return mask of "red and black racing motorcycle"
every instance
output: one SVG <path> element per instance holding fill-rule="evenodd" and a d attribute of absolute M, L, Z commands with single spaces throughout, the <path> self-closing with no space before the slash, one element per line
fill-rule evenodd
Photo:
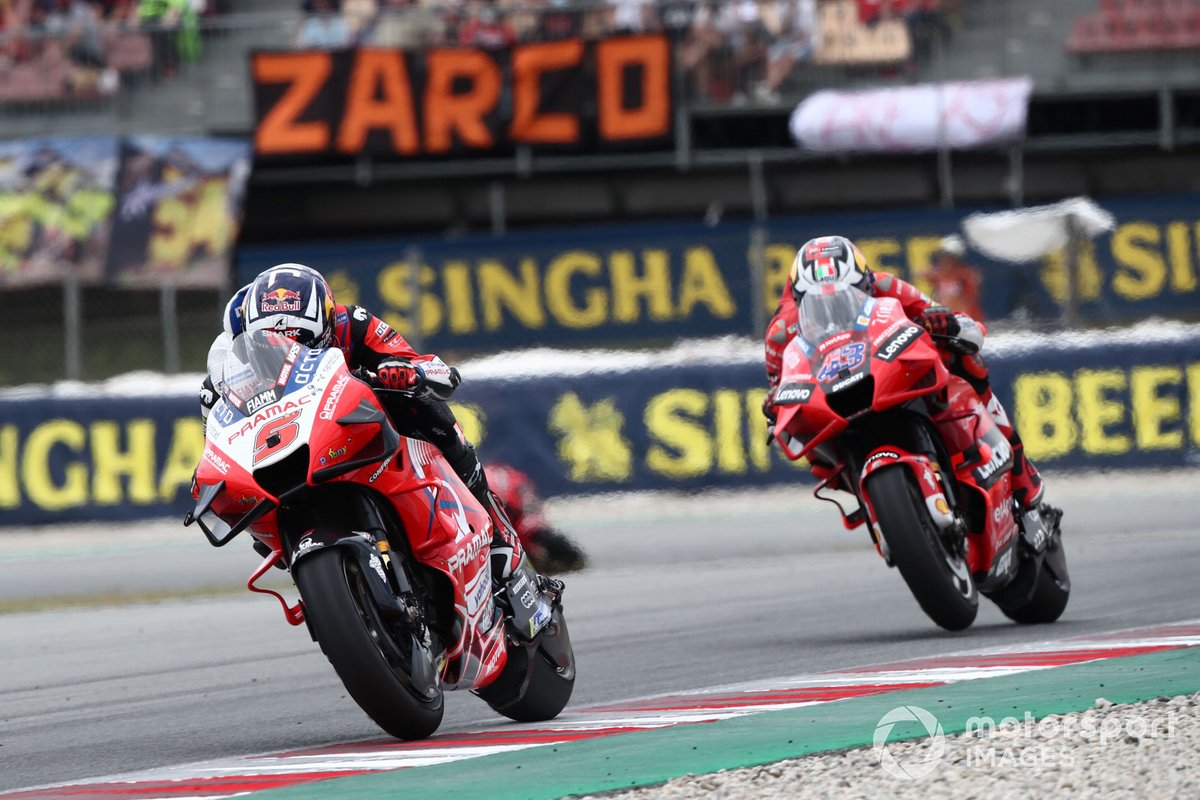
<path fill-rule="evenodd" d="M 800 330 L 785 351 L 781 381 L 774 398 L 779 410 L 774 433 L 786 455 L 794 461 L 806 456 L 826 469 L 814 495 L 837 504 L 849 529 L 866 524 L 877 551 L 889 566 L 896 566 L 923 610 L 935 623 L 949 630 L 963 630 L 975 620 L 980 592 L 994 601 L 1009 618 L 1025 624 L 1056 621 L 1066 607 L 1071 586 L 1057 518 L 1043 519 L 1036 510 L 1018 516 L 1010 485 L 1014 451 L 969 383 L 947 371 L 931 336 L 908 318 L 895 298 L 872 298 L 852 286 L 830 285 L 804 294 L 800 310 Z M 850 512 L 825 490 L 840 489 L 855 495 L 859 506 Z"/>
<path fill-rule="evenodd" d="M 354 700 L 386 732 L 403 740 L 429 737 L 442 722 L 444 689 L 470 689 L 500 713 L 519 722 L 557 717 L 571 696 L 576 666 L 561 602 L 561 584 L 538 576 L 523 557 L 511 581 L 494 586 L 490 554 L 492 524 L 488 515 L 433 445 L 398 433 L 368 382 L 372 376 L 351 374 L 339 349 L 311 349 L 270 332 L 249 332 L 236 338 L 214 381 L 222 395 L 208 416 L 205 449 L 192 486 L 195 505 L 184 523 L 197 522 L 213 546 L 221 547 L 247 529 L 265 558 L 247 582 L 250 589 L 277 597 L 291 625 L 306 624 Z M 295 604 L 256 583 L 276 565 L 289 570 L 301 597 Z"/>

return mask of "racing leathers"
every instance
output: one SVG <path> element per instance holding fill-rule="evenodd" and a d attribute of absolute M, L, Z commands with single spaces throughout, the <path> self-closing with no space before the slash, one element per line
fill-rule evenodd
<path fill-rule="evenodd" d="M 1042 480 L 1037 470 L 1025 455 L 1022 442 L 1001 404 L 992 391 L 987 364 L 978 351 L 983 342 L 985 330 L 977 321 L 963 314 L 955 314 L 937 304 L 913 285 L 889 273 L 874 271 L 869 294 L 897 299 L 908 317 L 934 333 L 943 334 L 934 340 L 949 371 L 967 381 L 977 393 L 1001 431 L 1011 443 L 1014 453 L 1013 479 L 1014 497 L 1023 508 L 1033 508 L 1041 501 L 1043 487 Z M 771 387 L 763 411 L 773 423 L 776 411 L 773 399 L 781 376 L 783 351 L 799 330 L 799 312 L 790 287 L 785 287 L 777 310 L 767 328 L 765 339 L 765 356 L 767 376 Z M 811 469 L 820 478 L 830 477 L 831 469 L 813 460 Z M 956 335 L 964 346 L 953 347 L 945 334 Z"/>
<path fill-rule="evenodd" d="M 401 435 L 419 435 L 439 449 L 449 464 L 487 511 L 493 523 L 493 565 L 496 576 L 507 577 L 519 559 L 518 536 L 501 504 L 490 488 L 475 449 L 463 434 L 452 411 L 440 396 L 430 393 L 409 396 L 387 391 L 376 394 Z M 408 371 L 411 365 L 429 364 L 436 356 L 418 354 L 399 332 L 361 306 L 334 304 L 332 346 L 341 349 L 350 370 L 364 369 L 371 372 Z M 235 337 L 243 331 L 239 309 L 248 286 L 237 293 L 227 307 L 223 331 L 212 344 L 208 359 L 209 375 L 205 377 L 199 395 L 202 414 L 205 418 L 218 397 L 211 376 L 220 366 Z M 453 386 L 457 386 L 457 370 L 451 370 L 454 377 Z"/>

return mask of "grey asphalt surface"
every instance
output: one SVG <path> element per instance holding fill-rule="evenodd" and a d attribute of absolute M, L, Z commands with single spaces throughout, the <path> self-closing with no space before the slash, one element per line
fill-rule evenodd
<path fill-rule="evenodd" d="M 812 500 L 804 487 L 695 495 L 628 495 L 555 502 L 551 518 L 586 547 L 594 560 L 589 571 L 569 577 L 565 600 L 579 665 L 573 707 L 664 692 L 1199 618 L 1200 471 L 1050 478 L 1050 498 L 1067 509 L 1067 548 L 1075 588 L 1064 618 L 1052 626 L 1016 627 L 984 599 L 975 627 L 954 635 L 939 630 L 921 613 L 896 571 L 885 568 L 861 531 L 843 531 L 833 507 Z M 214 595 L 125 604 L 0 613 L 0 790 L 244 754 L 381 738 L 381 733 L 349 698 L 305 629 L 287 626 L 274 599 L 236 591 L 257 561 L 246 541 L 215 551 L 196 533 L 167 520 L 119 527 L 98 525 L 35 531 L 0 530 L 0 610 L 14 608 L 18 599 L 152 592 L 218 592 Z M 443 734 L 500 719 L 470 694 L 448 694 Z"/>

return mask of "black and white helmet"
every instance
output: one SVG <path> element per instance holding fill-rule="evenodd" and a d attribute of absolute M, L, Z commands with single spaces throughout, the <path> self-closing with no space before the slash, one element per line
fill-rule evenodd
<path fill-rule="evenodd" d="M 794 298 L 798 304 L 808 290 L 824 285 L 839 284 L 852 286 L 869 293 L 873 280 L 873 274 L 861 252 L 849 239 L 841 236 L 825 236 L 811 239 L 798 250 L 789 275 L 789 284 Z"/>

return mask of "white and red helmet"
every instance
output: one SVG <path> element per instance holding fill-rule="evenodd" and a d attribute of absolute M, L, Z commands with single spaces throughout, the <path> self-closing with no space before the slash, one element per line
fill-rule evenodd
<path fill-rule="evenodd" d="M 860 250 L 847 238 L 840 236 L 824 236 L 811 239 L 798 250 L 789 275 L 789 284 L 794 298 L 798 304 L 806 291 L 820 286 L 837 284 L 853 286 L 869 293 L 873 279 L 873 274 Z"/>

